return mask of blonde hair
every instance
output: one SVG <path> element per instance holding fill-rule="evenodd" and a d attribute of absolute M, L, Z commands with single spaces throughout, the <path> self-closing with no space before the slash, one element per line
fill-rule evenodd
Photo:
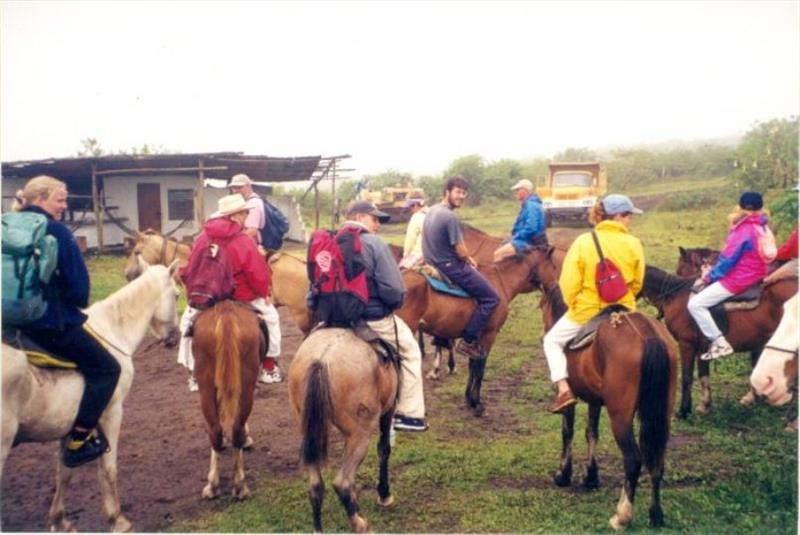
<path fill-rule="evenodd" d="M 767 209 L 763 208 L 759 210 L 751 210 L 745 209 L 738 205 L 736 205 L 731 213 L 727 217 L 730 226 L 734 226 L 740 221 L 745 218 L 752 215 L 757 214 L 770 215 Z"/>
<path fill-rule="evenodd" d="M 14 202 L 11 209 L 14 211 L 18 211 L 32 204 L 39 199 L 48 199 L 53 192 L 60 189 L 67 189 L 65 183 L 53 177 L 45 175 L 40 175 L 29 180 L 21 190 L 17 190 Z"/>
<path fill-rule="evenodd" d="M 595 204 L 590 211 L 588 215 L 588 220 L 593 226 L 604 220 L 612 218 L 605 211 L 602 203 L 599 199 Z"/>

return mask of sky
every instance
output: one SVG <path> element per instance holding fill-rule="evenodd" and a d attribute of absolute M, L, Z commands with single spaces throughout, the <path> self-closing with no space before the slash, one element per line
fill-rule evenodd
<path fill-rule="evenodd" d="M 487 160 L 547 158 L 568 147 L 600 148 L 742 135 L 760 121 L 797 115 L 800 104 L 800 2 L 455 2 L 106 2 L 1 2 L 0 7 L 0 157 L 4 161 L 76 156 L 82 139 L 93 137 L 112 152 L 150 144 L 176 152 L 234 151 L 271 156 L 352 155 L 346 163 L 359 176 L 393 169 L 418 175 L 442 173 L 457 157 L 477 153 Z"/>

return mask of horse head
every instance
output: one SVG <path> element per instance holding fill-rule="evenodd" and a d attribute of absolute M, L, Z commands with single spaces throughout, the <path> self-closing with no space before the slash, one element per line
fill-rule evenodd
<path fill-rule="evenodd" d="M 700 274 L 703 268 L 712 266 L 716 261 L 719 255 L 719 251 L 707 248 L 693 248 L 685 249 L 679 246 L 679 258 L 676 273 L 682 277 L 695 277 Z"/>
<path fill-rule="evenodd" d="M 140 276 L 144 270 L 138 260 L 142 257 L 147 265 L 158 263 L 158 254 L 160 243 L 156 244 L 155 241 L 158 237 L 151 233 L 145 232 L 138 232 L 136 236 L 135 240 L 126 241 L 126 246 L 130 251 L 124 273 L 126 278 L 129 282 Z"/>
<path fill-rule="evenodd" d="M 798 326 L 798 295 L 796 294 L 784 304 L 784 314 L 775 332 L 765 346 L 751 375 L 750 381 L 757 393 L 766 397 L 770 404 L 778 406 L 788 403 L 792 398 L 792 391 L 796 392 L 798 379 L 798 340 L 797 336 Z"/>
<path fill-rule="evenodd" d="M 177 299 L 180 294 L 180 290 L 174 280 L 174 275 L 178 267 L 178 260 L 174 260 L 169 267 L 150 265 L 141 256 L 137 256 L 138 268 L 142 274 L 148 271 L 155 270 L 160 290 L 158 302 L 150 322 L 150 329 L 158 340 L 164 343 L 165 347 L 172 348 L 176 346 L 180 337 L 180 332 L 178 327 L 177 304 Z"/>

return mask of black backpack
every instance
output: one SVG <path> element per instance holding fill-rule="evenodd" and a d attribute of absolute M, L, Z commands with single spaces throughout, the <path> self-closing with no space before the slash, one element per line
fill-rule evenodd
<path fill-rule="evenodd" d="M 264 205 L 265 219 L 265 223 L 263 227 L 260 231 L 261 239 L 261 245 L 268 250 L 277 251 L 282 247 L 284 236 L 288 232 L 290 224 L 288 218 L 276 207 L 263 198 L 262 200 Z"/>

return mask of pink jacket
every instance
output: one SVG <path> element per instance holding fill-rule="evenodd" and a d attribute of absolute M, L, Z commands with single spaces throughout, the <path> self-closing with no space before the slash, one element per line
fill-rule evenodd
<path fill-rule="evenodd" d="M 761 258 L 758 251 L 758 236 L 756 232 L 757 226 L 767 226 L 768 218 L 762 214 L 753 214 L 740 220 L 732 226 L 727 237 L 725 247 L 721 253 L 717 262 L 706 277 L 706 282 L 712 283 L 719 281 L 725 289 L 735 294 L 742 292 L 762 279 L 767 274 L 767 266 Z"/>

